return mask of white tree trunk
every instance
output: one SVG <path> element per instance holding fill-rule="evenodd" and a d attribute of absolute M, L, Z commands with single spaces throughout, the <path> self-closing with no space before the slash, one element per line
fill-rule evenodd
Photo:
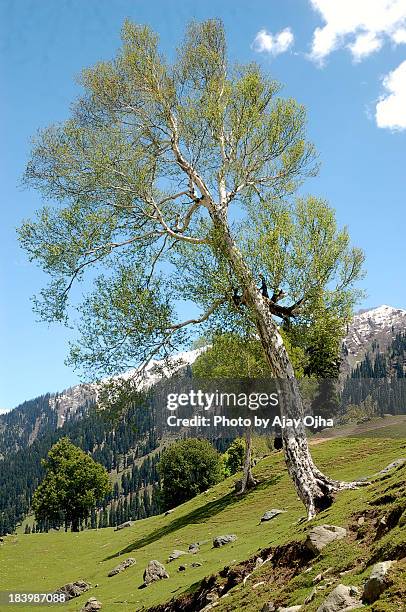
<path fill-rule="evenodd" d="M 251 430 L 249 429 L 246 433 L 245 438 L 245 442 L 246 446 L 244 462 L 243 469 L 243 476 L 241 484 L 241 488 L 238 494 L 243 494 L 247 490 L 254 487 L 257 483 L 256 479 L 253 477 L 252 470 L 252 439 Z"/>
<path fill-rule="evenodd" d="M 222 245 L 223 251 L 230 263 L 243 291 L 244 302 L 250 312 L 258 333 L 273 375 L 280 382 L 280 411 L 281 417 L 301 419 L 304 415 L 304 407 L 293 368 L 277 326 L 269 309 L 269 305 L 258 288 L 252 275 L 230 233 L 227 220 L 222 213 L 213 219 L 224 238 Z M 294 483 L 298 495 L 307 509 L 308 519 L 312 518 L 315 514 L 331 505 L 337 491 L 348 488 L 354 488 L 362 483 L 346 483 L 330 479 L 315 466 L 311 457 L 303 425 L 299 428 L 291 427 L 282 428 L 283 447 L 288 471 Z"/>

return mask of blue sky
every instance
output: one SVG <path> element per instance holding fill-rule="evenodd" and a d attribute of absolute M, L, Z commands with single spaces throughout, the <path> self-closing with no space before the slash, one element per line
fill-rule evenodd
<path fill-rule="evenodd" d="M 309 119 L 309 137 L 317 146 L 322 164 L 319 176 L 307 184 L 307 191 L 326 197 L 336 209 L 340 224 L 348 224 L 354 243 L 366 251 L 367 276 L 363 283 L 368 295 L 362 307 L 385 304 L 406 308 L 406 286 L 404 279 L 406 100 L 406 8 L 404 0 L 336 0 L 207 1 L 203 3 L 181 0 L 145 2 L 138 0 L 3 0 L 0 5 L 1 111 L 1 185 L 2 195 L 0 303 L 1 347 L 0 409 L 10 408 L 25 400 L 46 392 L 60 390 L 78 382 L 78 376 L 64 364 L 70 330 L 38 323 L 31 309 L 30 297 L 42 287 L 46 279 L 41 271 L 27 261 L 16 240 L 15 228 L 41 204 L 37 193 L 21 189 L 20 182 L 29 151 L 31 137 L 38 128 L 66 119 L 78 89 L 75 79 L 83 67 L 113 56 L 119 45 L 119 31 L 125 17 L 151 25 L 160 34 L 163 51 L 172 53 L 187 22 L 192 18 L 221 17 L 225 23 L 231 58 L 240 62 L 257 61 L 276 78 L 284 83 L 283 95 L 293 96 L 306 105 Z"/>

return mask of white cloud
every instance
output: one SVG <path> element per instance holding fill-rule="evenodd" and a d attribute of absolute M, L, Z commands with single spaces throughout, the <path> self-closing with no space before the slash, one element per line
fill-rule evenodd
<path fill-rule="evenodd" d="M 253 49 L 258 52 L 265 52 L 275 56 L 285 52 L 293 45 L 294 40 L 294 36 L 290 28 L 286 28 L 275 34 L 273 34 L 264 29 L 260 30 L 256 35 L 252 45 Z"/>
<path fill-rule="evenodd" d="M 406 43 L 406 28 L 399 28 L 399 29 L 395 31 L 393 35 L 393 39 L 396 44 Z"/>
<path fill-rule="evenodd" d="M 396 44 L 406 43 L 406 0 L 310 0 L 312 6 L 321 16 L 325 23 L 324 27 L 317 27 L 314 32 L 310 57 L 315 61 L 322 64 L 327 56 L 335 50 L 343 47 L 349 49 L 355 60 L 359 61 L 381 48 L 386 39 Z"/>
<path fill-rule="evenodd" d="M 403 61 L 396 69 L 391 72 L 384 78 L 383 83 L 386 93 L 381 98 L 376 107 L 376 114 L 375 116 L 378 127 L 383 128 L 388 128 L 394 130 L 402 130 L 406 129 L 406 61 Z"/>
<path fill-rule="evenodd" d="M 383 43 L 384 42 L 373 33 L 368 32 L 358 35 L 353 43 L 348 45 L 348 49 L 349 48 L 355 60 L 358 61 L 371 54 L 371 53 L 380 49 Z"/>
<path fill-rule="evenodd" d="M 0 408 L 0 414 L 3 414 L 9 412 L 10 409 L 4 408 Z"/>

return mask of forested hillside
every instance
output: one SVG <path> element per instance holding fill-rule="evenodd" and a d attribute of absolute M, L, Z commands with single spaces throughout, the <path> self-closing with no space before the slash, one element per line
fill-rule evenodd
<path fill-rule="evenodd" d="M 93 409 L 81 419 L 69 421 L 57 430 L 50 428 L 32 443 L 17 451 L 0 460 L 0 534 L 11 532 L 29 509 L 33 493 L 44 475 L 41 461 L 47 454 L 52 445 L 62 436 L 69 436 L 73 443 L 89 453 L 108 470 L 117 474 L 126 470 L 122 477 L 117 477 L 111 497 L 101 501 L 100 516 L 92 518 L 92 526 L 114 524 L 122 519 L 145 517 L 156 511 L 153 490 L 145 488 L 157 482 L 156 467 L 157 457 L 147 457 L 144 461 L 140 460 L 157 447 L 148 409 L 136 406 L 130 407 L 125 418 L 115 424 L 107 420 Z M 46 396 L 27 402 L 31 415 L 43 409 L 47 410 Z M 141 490 L 142 495 L 119 499 L 122 492 L 127 496 Z M 106 509 L 110 502 L 113 502 L 110 516 Z"/>
<path fill-rule="evenodd" d="M 76 404 L 72 415 L 62 426 L 58 427 L 58 413 L 52 407 L 58 406 L 58 401 L 49 401 L 52 396 L 48 394 L 26 402 L 8 414 L 0 417 L 0 456 L 8 455 L 0 463 L 0 534 L 12 532 L 29 510 L 33 493 L 43 477 L 41 459 L 45 458 L 52 445 L 61 437 L 68 435 L 73 443 L 89 453 L 113 474 L 113 494 L 101 502 L 86 526 L 87 528 L 114 526 L 124 521 L 147 517 L 159 512 L 158 490 L 159 482 L 156 466 L 159 459 L 159 442 L 156 438 L 148 410 L 131 406 L 123 420 L 115 422 L 110 421 L 94 410 L 92 399 L 78 392 L 69 394 L 84 399 L 83 405 Z M 406 332 L 398 330 L 385 320 L 383 328 L 374 323 L 379 337 L 394 336 L 389 342 L 374 340 L 368 335 L 365 354 L 346 379 L 342 394 L 342 403 L 356 405 L 377 415 L 387 412 L 395 414 L 403 413 L 406 405 Z M 382 385 L 382 378 L 396 380 L 390 385 Z M 353 329 L 349 333 L 360 338 L 362 333 Z M 40 530 L 47 529 L 47 524 L 34 527 Z M 364 327 L 365 315 L 361 320 Z"/>

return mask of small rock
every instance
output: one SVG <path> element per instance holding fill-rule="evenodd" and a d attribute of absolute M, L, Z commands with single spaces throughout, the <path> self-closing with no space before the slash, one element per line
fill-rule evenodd
<path fill-rule="evenodd" d="M 358 519 L 357 524 L 360 526 L 364 524 L 365 522 L 365 518 L 364 516 L 360 516 Z"/>
<path fill-rule="evenodd" d="M 270 510 L 265 512 L 263 516 L 261 518 L 261 522 L 265 522 L 270 520 L 282 513 L 283 513 L 287 512 L 282 510 L 276 509 L 272 509 Z"/>
<path fill-rule="evenodd" d="M 323 575 L 324 574 L 320 573 L 316 575 L 312 582 L 314 583 L 312 584 L 317 584 L 323 580 Z"/>
<path fill-rule="evenodd" d="M 175 550 L 169 555 L 168 559 L 168 563 L 173 561 L 177 559 L 182 556 L 188 554 L 184 551 L 180 550 Z"/>
<path fill-rule="evenodd" d="M 191 565 L 191 567 L 195 568 L 203 566 L 202 565 L 202 563 L 198 562 L 193 562 Z"/>
<path fill-rule="evenodd" d="M 199 547 L 199 543 L 193 543 L 189 545 L 188 551 L 190 554 L 194 554 L 198 553 L 200 549 Z"/>
<path fill-rule="evenodd" d="M 186 567 L 188 566 L 184 565 L 180 565 L 178 569 L 179 573 L 180 572 L 186 571 Z"/>
<path fill-rule="evenodd" d="M 264 561 L 261 557 L 258 557 L 256 560 L 255 565 L 255 569 L 257 569 L 263 565 Z"/>
<path fill-rule="evenodd" d="M 169 575 L 165 568 L 159 561 L 155 560 L 151 560 L 148 565 L 144 572 L 143 577 L 144 581 L 144 585 L 147 586 L 153 582 L 163 579 L 168 579 Z"/>
<path fill-rule="evenodd" d="M 362 598 L 366 603 L 373 603 L 379 598 L 381 594 L 390 584 L 389 580 L 387 578 L 387 574 L 394 561 L 385 561 L 377 563 L 373 567 L 370 577 L 365 584 L 364 587 Z"/>
<path fill-rule="evenodd" d="M 55 591 L 56 594 L 61 594 L 65 595 L 65 601 L 68 601 L 76 597 L 78 597 L 90 589 L 90 584 L 84 581 L 74 581 L 76 582 L 66 584 Z"/>
<path fill-rule="evenodd" d="M 213 541 L 213 546 L 214 548 L 218 548 L 229 543 L 233 542 L 237 540 L 237 536 L 233 534 L 229 534 L 231 535 L 227 535 L 217 536 Z"/>
<path fill-rule="evenodd" d="M 96 598 L 92 597 L 85 603 L 85 605 L 81 608 L 81 612 L 95 612 L 102 609 L 102 603 L 97 600 Z"/>
<path fill-rule="evenodd" d="M 133 523 L 133 521 L 127 521 L 123 523 L 119 525 L 117 525 L 116 529 L 115 527 L 115 531 L 118 531 L 128 527 L 131 527 Z"/>
<path fill-rule="evenodd" d="M 347 532 L 345 528 L 339 527 L 332 525 L 322 525 L 312 528 L 308 535 L 305 544 L 311 551 L 317 554 L 327 545 L 333 541 L 342 539 L 346 536 Z"/>
<path fill-rule="evenodd" d="M 279 607 L 277 610 L 277 612 L 298 612 L 302 609 L 302 605 L 295 605 L 297 606 L 285 607 Z"/>
<path fill-rule="evenodd" d="M 406 462 L 406 458 L 399 458 L 390 464 L 380 471 L 377 473 L 380 475 L 384 475 L 393 469 L 394 469 L 401 466 L 402 465 Z"/>
<path fill-rule="evenodd" d="M 322 604 L 318 607 L 317 612 L 333 612 L 348 611 L 362 606 L 359 596 L 358 590 L 356 587 L 339 584 L 328 596 Z"/>
<path fill-rule="evenodd" d="M 117 575 L 136 563 L 136 560 L 133 558 L 129 558 L 122 562 L 108 573 L 108 577 L 111 577 Z"/>
<path fill-rule="evenodd" d="M 266 603 L 265 603 L 261 611 L 262 612 L 274 612 L 276 611 L 276 607 L 274 603 L 275 602 L 268 602 Z"/>
<path fill-rule="evenodd" d="M 174 509 L 170 509 L 165 512 L 164 515 L 167 516 L 173 513 L 175 509 L 173 508 Z"/>

